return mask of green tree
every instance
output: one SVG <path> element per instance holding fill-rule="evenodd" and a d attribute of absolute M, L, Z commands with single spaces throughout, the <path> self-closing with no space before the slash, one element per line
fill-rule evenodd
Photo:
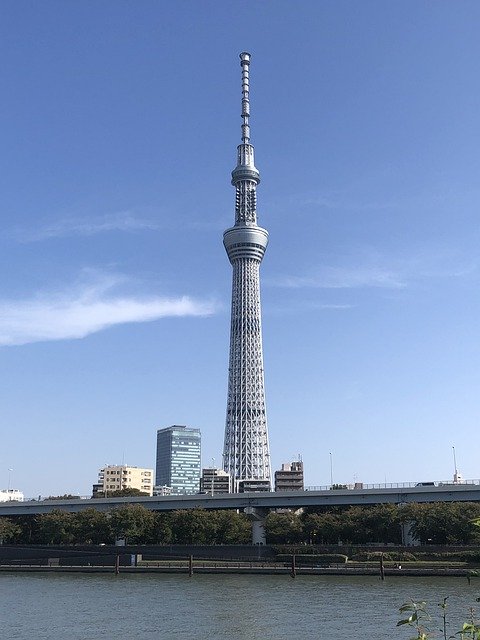
<path fill-rule="evenodd" d="M 30 544 L 37 540 L 37 536 L 36 534 L 38 525 L 37 520 L 34 516 L 30 515 L 14 516 L 12 520 L 20 529 L 20 533 L 15 538 L 15 542 L 21 544 Z"/>
<path fill-rule="evenodd" d="M 152 533 L 152 542 L 156 544 L 170 544 L 173 538 L 172 529 L 172 518 L 170 512 L 159 511 L 153 513 L 154 519 Z"/>
<path fill-rule="evenodd" d="M 130 487 L 119 490 L 103 492 L 98 492 L 91 498 L 101 498 L 130 497 L 148 497 L 149 494 L 136 488 Z"/>
<path fill-rule="evenodd" d="M 74 517 L 74 525 L 73 530 L 75 542 L 85 544 L 94 544 L 109 543 L 113 542 L 113 534 L 111 526 L 109 514 L 99 511 L 92 507 L 80 512 L 76 513 Z"/>
<path fill-rule="evenodd" d="M 194 509 L 192 510 L 177 510 L 172 513 L 172 529 L 173 537 L 172 542 L 175 544 L 210 544 L 215 536 L 215 529 L 214 522 L 207 511 L 200 509 Z"/>
<path fill-rule="evenodd" d="M 304 540 L 305 534 L 302 519 L 293 512 L 281 513 L 270 512 L 267 517 L 265 526 L 266 532 L 267 542 L 271 544 L 279 543 L 282 544 L 294 544 Z"/>
<path fill-rule="evenodd" d="M 337 515 L 338 529 L 338 533 L 339 539 L 344 543 L 359 544 L 363 544 L 367 542 L 369 533 L 366 528 L 364 520 L 365 516 L 365 507 L 353 506 L 343 510 Z"/>
<path fill-rule="evenodd" d="M 43 544 L 67 544 L 72 542 L 74 538 L 74 518 L 73 514 L 60 510 L 53 510 L 52 512 L 45 514 L 36 517 L 37 528 L 36 533 L 36 542 Z"/>
<path fill-rule="evenodd" d="M 440 545 L 457 544 L 473 544 L 478 543 L 480 539 L 479 530 L 472 521 L 480 515 L 480 506 L 476 503 L 464 503 L 458 502 L 448 503 L 440 502 L 427 504 L 412 504 L 405 506 L 402 510 L 402 521 L 411 523 L 411 531 L 415 538 L 423 544 L 436 544 Z"/>
<path fill-rule="evenodd" d="M 215 536 L 211 543 L 218 544 L 248 544 L 251 539 L 251 524 L 246 515 L 235 511 L 215 511 L 210 512 L 214 521 L 215 531 Z"/>
<path fill-rule="evenodd" d="M 9 519 L 5 517 L 0 517 L 0 545 L 17 537 L 21 534 L 21 528 L 16 524 Z"/>
<path fill-rule="evenodd" d="M 351 507 L 344 512 L 343 520 L 344 524 L 344 530 L 341 535 L 343 540 L 347 540 L 354 544 L 379 543 L 390 543 L 401 544 L 402 539 L 401 535 L 400 516 L 398 505 L 386 504 L 378 504 L 380 505 L 365 506 L 361 507 L 355 506 Z"/>
<path fill-rule="evenodd" d="M 155 520 L 152 512 L 141 505 L 126 505 L 111 510 L 110 515 L 110 523 L 112 531 L 116 538 L 125 538 L 129 544 L 143 544 L 152 540 L 154 536 L 154 530 Z"/>
<path fill-rule="evenodd" d="M 309 513 L 304 516 L 304 524 L 305 532 L 309 540 L 313 544 L 337 544 L 342 535 L 342 524 L 340 514 L 333 512 L 325 512 L 321 513 Z"/>

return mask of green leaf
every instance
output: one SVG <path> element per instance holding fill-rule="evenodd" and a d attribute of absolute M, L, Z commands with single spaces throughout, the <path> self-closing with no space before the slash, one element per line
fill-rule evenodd
<path fill-rule="evenodd" d="M 398 620 L 396 627 L 403 625 L 408 624 L 410 623 L 410 619 L 404 619 L 399 621 Z"/>

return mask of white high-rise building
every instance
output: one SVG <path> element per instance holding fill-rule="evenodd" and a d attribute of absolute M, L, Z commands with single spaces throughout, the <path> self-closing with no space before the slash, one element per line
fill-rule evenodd
<path fill-rule="evenodd" d="M 224 245 L 233 268 L 231 322 L 228 394 L 223 457 L 223 469 L 231 476 L 233 491 L 271 490 L 271 476 L 264 385 L 259 269 L 268 243 L 268 232 L 257 225 L 256 200 L 256 188 L 260 181 L 260 175 L 254 163 L 254 148 L 250 143 L 250 125 L 249 76 L 250 54 L 245 52 L 240 55 L 242 74 L 242 132 L 241 143 L 237 148 L 237 164 L 232 173 L 232 184 L 236 189 L 235 210 L 235 225 L 224 232 Z"/>

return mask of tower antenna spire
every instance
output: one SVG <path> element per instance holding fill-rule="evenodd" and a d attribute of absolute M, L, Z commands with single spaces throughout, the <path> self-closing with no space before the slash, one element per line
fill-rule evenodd
<path fill-rule="evenodd" d="M 242 128 L 242 144 L 248 144 L 250 140 L 250 132 L 249 119 L 250 113 L 249 90 L 249 77 L 250 53 L 246 52 L 242 52 L 240 55 L 240 62 L 242 69 L 242 121 L 243 119 Z"/>

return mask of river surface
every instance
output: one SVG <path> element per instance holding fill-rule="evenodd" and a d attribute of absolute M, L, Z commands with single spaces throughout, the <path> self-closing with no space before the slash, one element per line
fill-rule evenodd
<path fill-rule="evenodd" d="M 291 576 L 193 575 L 145 574 L 141 575 L 67 574 L 4 574 L 0 575 L 0 639 L 5 640 L 95 640 L 99 639 L 122 640 L 309 640 L 317 639 L 334 640 L 356 639 L 375 640 L 411 638 L 414 634 L 404 627 L 395 628 L 399 618 L 398 607 L 410 598 L 428 601 L 430 610 L 437 616 L 440 610 L 437 604 L 447 595 L 452 618 L 450 633 L 457 631 L 460 620 L 466 619 L 480 592 L 480 579 L 473 579 L 470 587 L 465 578 L 425 578 L 389 577 L 382 583 L 377 577 Z M 438 623 L 431 627 L 438 630 Z"/>

